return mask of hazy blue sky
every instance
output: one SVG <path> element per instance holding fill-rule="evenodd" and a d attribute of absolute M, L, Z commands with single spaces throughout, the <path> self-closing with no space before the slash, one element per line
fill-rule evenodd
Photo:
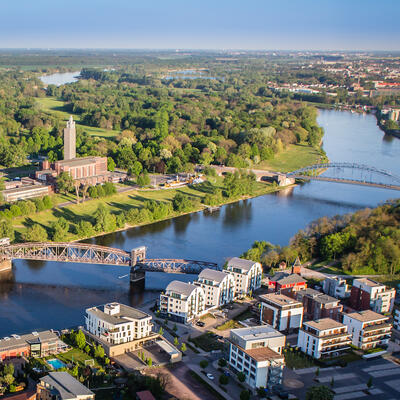
<path fill-rule="evenodd" d="M 216 0 L 4 0 L 0 0 L 0 47 L 103 48 L 194 48 L 217 49 L 366 49 L 399 50 L 400 28 L 400 0 Z"/>

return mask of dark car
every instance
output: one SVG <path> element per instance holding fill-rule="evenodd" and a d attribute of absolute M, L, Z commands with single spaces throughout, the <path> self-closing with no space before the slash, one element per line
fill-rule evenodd
<path fill-rule="evenodd" d="M 196 324 L 196 325 L 200 327 L 204 327 L 205 325 L 205 323 L 201 321 L 197 321 Z"/>

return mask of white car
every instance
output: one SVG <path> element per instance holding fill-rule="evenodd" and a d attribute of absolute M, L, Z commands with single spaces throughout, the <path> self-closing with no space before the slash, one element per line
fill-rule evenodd
<path fill-rule="evenodd" d="M 210 380 L 214 380 L 214 376 L 210 373 L 206 373 L 208 374 L 206 375 Z"/>

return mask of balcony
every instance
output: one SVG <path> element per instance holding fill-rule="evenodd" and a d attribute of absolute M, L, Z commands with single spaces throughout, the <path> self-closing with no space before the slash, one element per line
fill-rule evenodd
<path fill-rule="evenodd" d="M 372 325 L 368 326 L 363 329 L 363 332 L 371 332 L 379 330 L 383 330 L 386 331 L 391 329 L 392 327 L 393 326 L 389 323 L 383 323 L 385 324 L 380 324 Z"/>
<path fill-rule="evenodd" d="M 336 341 L 324 342 L 321 345 L 322 350 L 324 348 L 338 346 L 349 345 L 351 342 L 350 335 L 349 337 L 343 340 Z"/>

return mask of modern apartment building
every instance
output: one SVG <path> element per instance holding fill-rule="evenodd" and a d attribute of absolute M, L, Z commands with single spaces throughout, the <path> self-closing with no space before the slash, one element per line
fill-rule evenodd
<path fill-rule="evenodd" d="M 86 322 L 86 331 L 93 335 L 110 344 L 115 345 L 130 342 L 149 337 L 152 331 L 152 317 L 148 314 L 128 306 L 118 303 L 110 303 L 103 306 L 88 308 L 86 311 L 85 324 Z"/>
<path fill-rule="evenodd" d="M 351 342 L 351 336 L 348 332 L 347 326 L 330 318 L 325 318 L 314 321 L 303 322 L 303 326 L 299 331 L 297 346 L 305 353 L 317 359 L 335 356 L 349 349 Z"/>
<path fill-rule="evenodd" d="M 309 288 L 296 292 L 296 300 L 301 301 L 304 307 L 304 320 L 315 320 L 323 318 L 329 318 L 340 321 L 340 314 L 343 309 L 343 305 L 341 304 L 339 299 L 330 296 L 313 289 Z"/>
<path fill-rule="evenodd" d="M 346 280 L 340 277 L 329 277 L 324 280 L 322 285 L 322 289 L 324 293 L 330 296 L 340 299 L 344 299 L 350 296 L 350 291 L 349 286 L 346 281 Z"/>
<path fill-rule="evenodd" d="M 206 306 L 216 308 L 224 305 L 234 300 L 234 295 L 235 283 L 233 275 L 224 272 L 211 269 L 203 269 L 194 282 L 195 285 L 199 286 L 203 289 L 205 296 L 205 302 Z"/>
<path fill-rule="evenodd" d="M 364 310 L 366 311 L 355 312 L 343 315 L 343 322 L 348 328 L 349 333 L 352 335 L 352 344 L 357 347 L 363 350 L 367 350 L 373 348 L 387 345 L 391 336 L 392 325 L 389 321 L 389 317 L 377 313 L 371 310 Z"/>
<path fill-rule="evenodd" d="M 204 314 L 206 308 L 205 305 L 205 294 L 203 289 L 199 286 L 192 284 L 175 280 L 169 283 L 164 293 L 160 293 L 160 303 L 159 308 L 162 316 L 168 317 L 175 321 L 182 323 L 187 323 Z"/>
<path fill-rule="evenodd" d="M 276 293 L 270 293 L 260 296 L 261 302 L 261 308 L 260 319 L 261 323 L 265 323 L 270 325 L 279 331 L 289 332 L 298 329 L 302 326 L 303 316 L 303 304 L 300 302 L 292 298 L 282 294 Z"/>
<path fill-rule="evenodd" d="M 225 270 L 228 274 L 232 275 L 234 279 L 235 285 L 234 297 L 243 297 L 251 292 L 261 287 L 262 271 L 262 267 L 260 263 L 235 257 L 232 257 L 227 263 Z"/>
<path fill-rule="evenodd" d="M 268 325 L 254 327 L 235 329 L 231 330 L 230 334 L 229 365 L 236 371 L 245 373 L 246 378 L 246 382 L 251 388 L 264 387 L 271 387 L 282 382 L 283 370 L 285 364 L 282 352 L 285 345 L 286 337 Z"/>
<path fill-rule="evenodd" d="M 351 287 L 350 302 L 350 306 L 357 311 L 373 309 L 372 310 L 378 313 L 391 313 L 393 308 L 396 291 L 392 288 L 388 288 L 384 285 L 369 278 L 362 278 L 358 279 L 354 279 L 352 289 Z"/>

